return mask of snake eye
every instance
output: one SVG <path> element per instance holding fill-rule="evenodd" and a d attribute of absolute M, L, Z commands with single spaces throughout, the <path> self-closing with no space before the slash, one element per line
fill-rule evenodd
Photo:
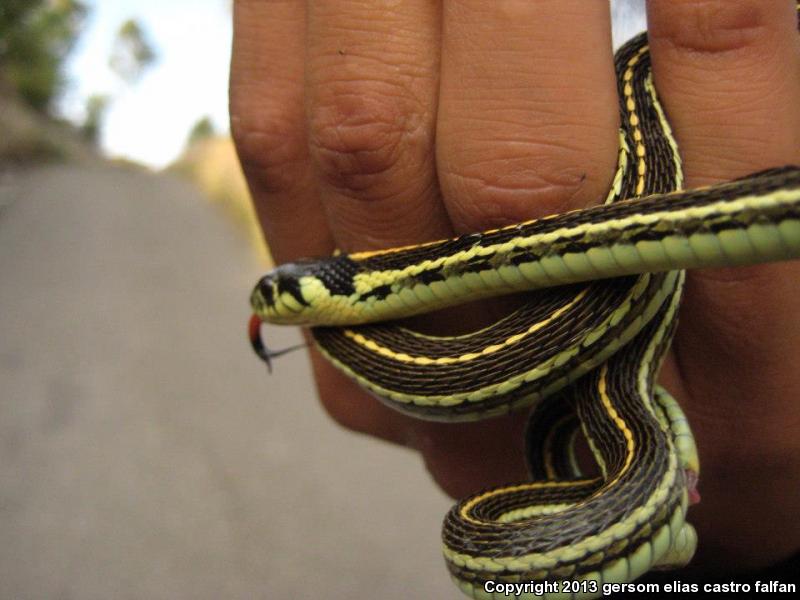
<path fill-rule="evenodd" d="M 308 302 L 304 298 L 301 290 L 300 279 L 307 271 L 302 263 L 289 263 L 280 266 L 263 276 L 257 285 L 258 292 L 267 308 L 273 308 L 280 302 L 281 294 L 288 294 L 293 297 L 296 302 L 303 306 L 308 306 Z"/>
<path fill-rule="evenodd" d="M 277 290 L 278 279 L 274 272 L 267 274 L 261 278 L 257 285 L 260 295 L 267 307 L 274 307 Z"/>

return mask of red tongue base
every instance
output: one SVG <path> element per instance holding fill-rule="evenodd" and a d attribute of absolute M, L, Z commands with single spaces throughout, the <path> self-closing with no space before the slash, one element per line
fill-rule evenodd
<path fill-rule="evenodd" d="M 250 319 L 248 325 L 248 336 L 254 351 L 266 364 L 269 372 L 272 373 L 272 359 L 276 358 L 299 349 L 308 347 L 305 343 L 300 344 L 277 350 L 270 350 L 265 344 L 261 335 L 261 327 L 262 323 L 261 319 L 257 314 L 253 314 Z"/>

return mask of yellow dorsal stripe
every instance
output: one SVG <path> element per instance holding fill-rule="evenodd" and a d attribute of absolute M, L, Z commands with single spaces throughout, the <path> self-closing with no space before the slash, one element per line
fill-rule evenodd
<path fill-rule="evenodd" d="M 576 486 L 583 486 L 596 483 L 598 479 L 586 479 L 584 480 L 532 482 L 490 490 L 467 501 L 461 508 L 459 512 L 460 517 L 465 520 L 477 524 L 483 524 L 484 522 L 471 516 L 471 512 L 475 506 L 488 499 L 499 495 L 512 494 L 524 491 L 530 491 L 540 489 L 547 489 L 562 488 Z"/>
<path fill-rule="evenodd" d="M 432 365 L 448 365 L 469 362 L 479 358 L 499 352 L 524 340 L 554 321 L 571 308 L 583 300 L 588 290 L 584 289 L 567 304 L 555 311 L 546 318 L 531 325 L 525 332 L 513 335 L 498 343 L 484 347 L 480 352 L 473 352 L 459 356 L 434 358 L 423 356 L 413 356 L 406 353 L 397 352 L 351 329 L 343 330 L 344 335 L 359 345 L 388 358 L 408 364 L 414 364 L 423 366 Z"/>
<path fill-rule="evenodd" d="M 643 142 L 643 136 L 640 127 L 640 119 L 636 111 L 636 104 L 633 94 L 633 70 L 640 60 L 643 55 L 648 52 L 649 46 L 645 45 L 632 57 L 628 61 L 626 70 L 623 77 L 624 84 L 623 88 L 624 96 L 624 105 L 629 114 L 628 119 L 629 123 L 633 130 L 633 136 L 635 144 L 634 152 L 637 160 L 637 174 L 636 195 L 641 195 L 644 191 L 645 187 L 646 165 L 646 148 Z"/>
<path fill-rule="evenodd" d="M 604 488 L 612 487 L 627 471 L 632 463 L 636 447 L 632 433 L 626 422 L 619 414 L 613 404 L 607 390 L 607 363 L 603 365 L 598 385 L 598 393 L 608 416 L 614 424 L 622 433 L 626 440 L 626 454 L 623 466 L 613 479 L 605 483 Z M 462 506 L 459 512 L 461 518 L 472 523 L 481 524 L 481 520 L 474 518 L 470 513 L 474 507 L 485 500 L 495 496 L 544 488 L 565 487 L 590 483 L 596 481 L 596 480 L 535 482 L 491 490 L 473 498 Z"/>

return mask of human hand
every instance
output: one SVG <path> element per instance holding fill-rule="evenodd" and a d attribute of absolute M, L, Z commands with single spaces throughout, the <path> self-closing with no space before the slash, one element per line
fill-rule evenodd
<path fill-rule="evenodd" d="M 606 196 L 617 158 L 618 104 L 610 43 L 608 3 L 581 0 L 462 2 L 319 0 L 314 2 L 241 0 L 236 3 L 231 92 L 232 130 L 266 236 L 277 262 L 328 254 L 336 247 L 350 251 L 417 243 L 589 205 Z M 688 413 L 701 451 L 703 501 L 689 513 L 700 534 L 702 559 L 710 566 L 757 567 L 782 558 L 800 548 L 800 524 L 795 526 L 800 494 L 800 375 L 792 360 L 800 341 L 800 266 L 797 262 L 691 273 L 687 285 L 681 323 L 661 380 Z M 800 45 L 794 2 L 651 0 L 648 4 L 654 77 L 682 151 L 688 187 L 726 180 L 768 167 L 800 162 Z M 459 496 L 486 486 L 524 478 L 521 414 L 476 424 L 437 424 L 417 421 L 391 411 L 360 390 L 311 351 L 320 395 L 330 415 L 347 427 L 418 448 L 432 474 L 447 492 Z"/>

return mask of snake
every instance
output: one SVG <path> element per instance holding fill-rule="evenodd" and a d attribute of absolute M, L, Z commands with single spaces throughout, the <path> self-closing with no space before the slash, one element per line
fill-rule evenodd
<path fill-rule="evenodd" d="M 684 191 L 679 149 L 654 84 L 645 31 L 616 51 L 615 62 L 620 109 L 618 166 L 604 204 L 472 234 L 405 247 L 349 253 L 279 265 L 260 279 L 251 293 L 250 343 L 267 363 L 280 353 L 268 349 L 261 336 L 262 322 L 309 326 L 317 348 L 335 367 L 392 408 L 419 418 L 451 422 L 477 420 L 523 409 L 530 411 L 524 440 L 531 479 L 475 493 L 454 505 L 441 528 L 445 563 L 455 584 L 469 597 L 599 597 L 610 584 L 627 584 L 652 569 L 681 567 L 691 561 L 698 539 L 686 516 L 689 507 L 698 497 L 699 455 L 686 416 L 670 393 L 655 382 L 675 330 L 687 269 L 747 265 L 800 257 L 800 166 L 781 166 L 717 185 Z M 461 335 L 429 335 L 410 328 L 404 318 L 474 300 L 522 292 L 522 305 L 495 323 Z M 595 469 L 581 464 L 575 448 L 583 437 L 597 463 Z"/>

